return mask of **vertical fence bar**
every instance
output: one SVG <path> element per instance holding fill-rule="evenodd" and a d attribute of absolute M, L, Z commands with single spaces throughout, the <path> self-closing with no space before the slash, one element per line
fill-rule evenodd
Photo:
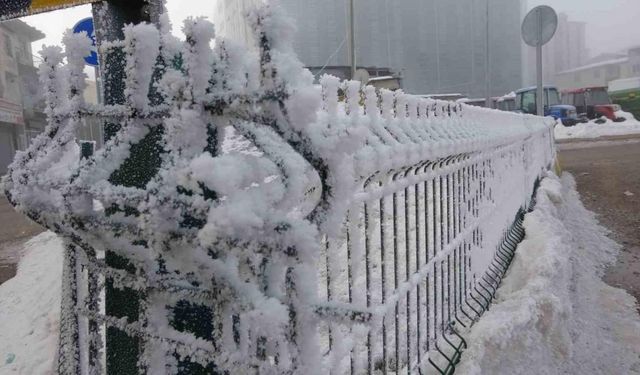
<path fill-rule="evenodd" d="M 384 306 L 387 302 L 386 297 L 386 265 L 385 261 L 386 249 L 386 237 L 385 232 L 386 212 L 385 199 L 384 197 L 379 200 L 380 210 L 380 242 L 381 244 L 380 249 L 381 271 L 381 302 Z M 388 345 L 387 338 L 387 315 L 384 315 L 382 323 L 382 373 L 386 375 L 388 370 L 388 366 L 387 345 Z"/>
<path fill-rule="evenodd" d="M 407 186 L 404 190 L 404 207 L 405 251 L 405 282 L 408 282 L 410 277 L 410 259 L 411 255 L 410 248 L 410 222 L 409 189 Z M 411 291 L 407 289 L 405 302 L 406 304 L 406 314 L 405 318 L 406 324 L 406 357 L 407 368 L 409 368 L 411 357 Z"/>
<path fill-rule="evenodd" d="M 325 279 L 326 291 L 327 296 L 326 301 L 328 302 L 332 301 L 331 280 L 331 274 L 332 270 L 330 265 L 332 260 L 330 252 L 330 246 L 329 239 L 324 235 L 325 247 L 324 245 L 325 253 L 325 269 L 326 275 Z M 332 328 L 330 322 L 328 325 L 328 341 L 329 351 L 331 351 L 333 347 L 333 333 Z"/>
<path fill-rule="evenodd" d="M 398 290 L 399 282 L 398 257 L 398 204 L 397 193 L 393 192 L 393 256 L 394 278 L 394 290 Z M 400 366 L 400 349 L 399 338 L 400 334 L 399 329 L 399 299 L 394 302 L 394 320 L 395 364 L 395 372 L 399 374 Z M 396 179 L 397 175 L 395 175 L 394 180 Z"/>
<path fill-rule="evenodd" d="M 77 258 L 77 248 L 71 244 L 66 244 L 63 262 L 63 272 L 62 279 L 68 283 L 63 285 L 61 296 L 60 335 L 58 350 L 58 373 L 65 375 L 74 375 L 78 373 L 80 357 L 79 336 L 78 315 L 76 309 L 78 305 L 78 298 L 77 291 L 78 283 L 76 270 Z"/>
<path fill-rule="evenodd" d="M 424 244 L 425 252 L 424 267 L 427 267 L 430 260 L 430 253 L 431 243 L 430 239 L 432 238 L 430 231 L 431 225 L 431 216 L 430 211 L 433 206 L 431 203 L 430 182 L 429 180 L 425 180 L 423 185 L 424 191 L 424 232 L 425 246 Z M 429 274 L 426 275 L 425 282 L 425 349 L 427 356 L 430 349 L 430 324 L 429 320 L 431 303 L 430 298 L 430 291 Z M 431 169 L 431 165 L 428 163 L 425 167 L 425 172 L 428 173 Z"/>
<path fill-rule="evenodd" d="M 370 229 L 370 221 L 369 206 L 366 202 L 364 205 L 365 249 L 365 272 L 366 294 L 366 306 L 368 309 L 371 305 L 371 267 L 370 263 L 371 241 L 369 227 Z M 366 344 L 367 352 L 367 373 L 371 374 L 373 370 L 372 365 L 372 351 L 371 334 L 370 330 L 367 334 Z"/>
<path fill-rule="evenodd" d="M 351 221 L 349 223 L 346 236 L 347 236 L 347 265 L 348 301 L 350 304 L 353 303 L 353 287 L 354 285 L 352 265 L 353 259 L 352 255 L 353 253 L 352 247 L 353 247 L 351 231 L 352 225 Z M 349 354 L 350 370 L 350 374 L 355 374 L 354 351 L 352 347 Z M 351 220 L 352 213 L 348 213 L 349 220 Z"/>
<path fill-rule="evenodd" d="M 420 210 L 420 184 L 414 184 L 415 192 L 415 237 L 416 241 L 415 256 L 415 271 L 417 272 L 421 265 L 420 256 L 421 251 L 422 251 L 420 239 L 420 235 L 422 231 L 420 224 L 421 211 Z M 420 282 L 416 287 L 416 348 L 417 362 L 420 363 L 421 359 L 421 320 L 421 293 Z"/>

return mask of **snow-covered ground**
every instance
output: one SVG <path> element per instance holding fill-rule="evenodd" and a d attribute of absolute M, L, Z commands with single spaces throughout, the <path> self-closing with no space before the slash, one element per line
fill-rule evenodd
<path fill-rule="evenodd" d="M 640 374 L 640 317 L 635 310 L 636 300 L 623 290 L 608 286 L 601 279 L 605 266 L 615 260 L 620 246 L 607 237 L 607 230 L 599 225 L 593 214 L 585 209 L 579 199 L 572 176 L 564 175 L 562 179 L 552 176 L 544 180 L 538 194 L 538 204 L 535 211 L 527 216 L 525 221 L 526 237 L 519 247 L 513 264 L 499 291 L 497 301 L 471 331 L 469 338 L 470 348 L 464 353 L 459 374 L 523 374 Z"/>
<path fill-rule="evenodd" d="M 614 261 L 620 246 L 607 237 L 607 230 L 598 225 L 594 215 L 581 205 L 572 176 L 566 175 L 561 179 L 551 175 L 545 179 L 539 192 L 537 209 L 525 219 L 527 235 L 499 292 L 497 301 L 469 333 L 470 348 L 465 352 L 458 374 L 521 374 L 640 374 L 640 318 L 635 311 L 635 300 L 625 291 L 608 286 L 600 279 L 606 265 Z M 50 374 L 54 369 L 58 331 L 62 256 L 62 243 L 54 234 L 44 233 L 28 242 L 16 277 L 0 287 L 0 374 Z"/>
<path fill-rule="evenodd" d="M 63 249 L 61 241 L 52 232 L 46 232 L 35 237 L 26 243 L 23 257 L 19 264 L 16 276 L 0 286 L 0 374 L 15 374 L 34 375 L 54 373 L 58 338 Z"/>
<path fill-rule="evenodd" d="M 555 128 L 555 138 L 559 140 L 566 139 L 587 139 L 598 138 L 604 136 L 614 136 L 636 134 L 640 134 L 640 121 L 636 120 L 631 113 L 620 111 L 615 113 L 619 117 L 626 118 L 626 121 L 617 123 L 609 120 L 602 124 L 598 124 L 593 121 L 569 127 L 565 127 L 560 122 Z"/>

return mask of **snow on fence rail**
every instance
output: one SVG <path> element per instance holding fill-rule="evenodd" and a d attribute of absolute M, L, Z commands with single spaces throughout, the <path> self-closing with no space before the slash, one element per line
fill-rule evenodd
<path fill-rule="evenodd" d="M 248 15 L 260 47 L 256 53 L 219 39 L 212 50 L 213 26 L 203 19 L 188 20 L 184 27 L 186 42 L 172 38 L 168 24 L 127 26 L 124 39 L 101 46 L 108 63 L 120 58 L 125 63 L 125 100 L 101 108 L 83 103 L 83 56 L 90 52 L 88 38 L 67 34 L 64 52 L 56 47 L 45 49 L 40 73 L 46 96 L 49 126 L 27 151 L 18 155 L 5 182 L 7 196 L 16 207 L 67 240 L 59 368 L 60 373 L 315 373 L 412 372 L 448 355 L 441 345 L 460 348 L 454 323 L 469 325 L 486 307 L 482 279 L 506 238 L 518 212 L 528 205 L 536 181 L 555 157 L 551 122 L 542 118 L 494 111 L 381 90 L 325 76 L 318 87 L 290 50 L 289 24 L 274 7 L 267 5 Z M 103 148 L 78 163 L 74 131 L 86 116 L 105 120 L 108 138 Z M 249 152 L 223 151 L 232 131 L 257 150 Z"/>

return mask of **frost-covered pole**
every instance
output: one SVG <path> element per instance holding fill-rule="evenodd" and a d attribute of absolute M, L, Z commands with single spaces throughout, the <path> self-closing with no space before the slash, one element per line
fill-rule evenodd
<path fill-rule="evenodd" d="M 126 75 L 126 62 L 125 53 L 122 47 L 106 49 L 107 42 L 125 39 L 123 29 L 125 25 L 146 22 L 158 23 L 164 7 L 164 0 L 137 0 L 117 1 L 113 0 L 93 4 L 93 12 L 97 43 L 99 47 L 100 67 L 104 105 L 124 105 L 126 101 L 125 89 Z M 111 184 L 122 186 L 144 186 L 155 174 L 160 165 L 159 132 L 152 132 L 136 147 L 132 148 L 129 162 L 122 165 L 110 178 Z M 141 340 L 113 327 L 108 327 L 106 334 L 106 369 L 108 374 L 139 374 L 145 365 L 138 360 L 144 348 Z M 143 314 L 144 296 L 140 292 L 128 288 L 116 289 L 112 280 L 107 280 L 105 287 L 105 302 L 106 314 L 119 318 L 126 318 L 128 322 L 138 321 Z M 132 268 L 128 260 L 105 248 L 105 261 L 108 267 L 126 270 Z M 121 127 L 120 122 L 105 123 L 104 142 L 114 136 Z M 119 209 L 114 209 L 114 214 L 118 214 Z"/>
<path fill-rule="evenodd" d="M 112 0 L 93 4 L 93 15 L 95 26 L 96 39 L 98 46 L 103 46 L 105 42 L 124 39 L 123 27 L 127 24 L 137 24 L 143 22 L 158 23 L 164 6 L 164 0 L 140 0 L 118 1 Z M 105 105 L 124 104 L 125 100 L 124 90 L 125 74 L 125 60 L 120 50 L 109 54 L 102 47 L 99 51 L 101 64 L 100 69 L 100 75 L 103 80 L 103 90 Z M 114 133 L 114 128 L 106 127 L 105 132 L 105 138 L 109 139 Z"/>

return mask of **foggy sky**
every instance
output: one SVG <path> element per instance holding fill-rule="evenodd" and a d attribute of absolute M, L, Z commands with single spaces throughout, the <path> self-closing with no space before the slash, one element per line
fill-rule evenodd
<path fill-rule="evenodd" d="M 41 49 L 41 45 L 60 44 L 62 36 L 65 30 L 74 26 L 76 22 L 84 18 L 91 16 L 91 5 L 84 5 L 22 18 L 20 18 L 24 21 L 42 31 L 48 36 L 44 39 L 34 43 L 33 49 L 34 55 Z M 211 0 L 167 0 L 167 7 L 171 21 L 174 27 L 174 34 L 178 35 L 182 35 L 181 31 L 182 21 L 190 16 L 206 16 L 210 19 L 213 14 L 214 8 L 214 2 Z"/>
<path fill-rule="evenodd" d="M 638 30 L 640 18 L 640 0 L 527 0 L 528 9 L 538 5 L 548 5 L 560 12 L 566 13 L 570 20 L 587 22 L 587 36 L 586 41 L 592 57 L 601 53 L 623 51 L 630 46 L 640 46 L 640 34 Z"/>
<path fill-rule="evenodd" d="M 637 31 L 640 18 L 640 0 L 522 0 L 527 2 L 528 8 L 543 4 L 552 6 L 559 12 L 566 12 L 571 20 L 587 22 L 587 45 L 592 56 L 605 52 L 616 52 L 631 46 L 640 45 L 640 32 Z M 82 18 L 90 16 L 90 5 L 78 7 L 24 18 L 25 21 L 35 26 L 47 35 L 47 39 L 34 43 L 34 55 L 38 52 L 42 44 L 59 44 L 64 30 L 71 27 Z M 196 16 L 203 15 L 211 17 L 213 13 L 215 0 L 168 0 L 167 3 L 171 19 L 178 34 L 182 20 L 188 16 Z"/>
<path fill-rule="evenodd" d="M 57 45 L 61 44 L 61 40 L 64 32 L 68 29 L 73 27 L 77 22 L 86 17 L 91 17 L 91 5 L 84 5 L 22 18 L 21 19 L 46 34 L 44 39 L 33 43 L 32 48 L 37 63 L 38 53 L 41 49 L 43 45 Z M 174 35 L 183 36 L 181 29 L 183 20 L 190 16 L 207 16 L 210 20 L 214 10 L 214 2 L 210 0 L 167 0 L 167 7 L 173 27 Z M 94 77 L 93 68 L 84 69 L 91 79 Z M 184 6 L 187 4 L 191 6 Z"/>

